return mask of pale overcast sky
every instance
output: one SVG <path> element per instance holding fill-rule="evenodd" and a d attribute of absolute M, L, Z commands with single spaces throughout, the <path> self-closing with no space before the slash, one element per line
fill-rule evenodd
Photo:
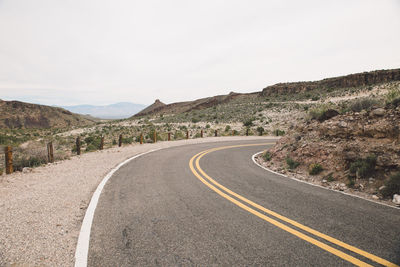
<path fill-rule="evenodd" d="M 313 80 L 357 72 L 400 67 L 400 0 L 388 0 L 284 1 L 204 0 L 200 1 L 180 0 L 141 0 L 0 0 L 0 98 L 8 100 L 15 99 L 30 102 L 54 105 L 95 104 L 109 104 L 122 101 L 150 104 L 157 98 L 167 103 L 234 92 L 254 92 L 274 83 L 290 81 Z"/>

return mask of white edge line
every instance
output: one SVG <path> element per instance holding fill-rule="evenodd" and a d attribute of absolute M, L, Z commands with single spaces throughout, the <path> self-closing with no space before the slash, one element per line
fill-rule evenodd
<path fill-rule="evenodd" d="M 398 207 L 389 205 L 384 203 L 378 202 L 368 199 L 362 197 L 357 195 L 355 195 L 341 191 L 335 190 L 319 185 L 315 184 L 302 180 L 292 177 L 287 176 L 283 174 L 276 172 L 266 167 L 259 164 L 255 159 L 255 157 L 259 154 L 263 153 L 265 151 L 261 151 L 254 154 L 252 157 L 253 162 L 258 166 L 269 172 L 288 178 L 294 180 L 298 182 L 304 183 L 309 185 L 321 188 L 327 190 L 353 197 L 354 197 L 367 201 L 377 204 L 383 205 L 389 207 L 400 210 L 400 208 Z"/>
<path fill-rule="evenodd" d="M 170 147 L 160 147 L 162 148 L 153 149 L 143 153 L 138 154 L 124 161 L 111 170 L 103 179 L 97 187 L 95 191 L 92 196 L 91 200 L 85 214 L 81 227 L 76 248 L 75 255 L 75 267 L 87 267 L 88 254 L 90 238 L 91 228 L 96 207 L 102 191 L 104 187 L 107 182 L 118 169 L 130 161 L 137 158 L 149 153 L 164 149 Z M 206 143 L 215 143 L 220 141 L 211 141 L 209 142 L 203 142 Z M 255 140 L 262 138 L 248 138 Z M 239 140 L 226 140 L 229 141 L 241 141 Z M 182 145 L 187 145 L 186 143 Z"/>
<path fill-rule="evenodd" d="M 132 160 L 142 156 L 149 153 L 163 149 L 159 148 L 142 153 L 136 155 L 124 161 L 110 171 L 103 179 L 97 187 L 95 191 L 92 196 L 90 203 L 86 211 L 85 216 L 82 223 L 75 253 L 75 267 L 86 267 L 87 265 L 89 245 L 91 229 L 92 224 L 95 211 L 99 198 L 104 186 L 107 182 L 118 169 L 124 165 Z"/>

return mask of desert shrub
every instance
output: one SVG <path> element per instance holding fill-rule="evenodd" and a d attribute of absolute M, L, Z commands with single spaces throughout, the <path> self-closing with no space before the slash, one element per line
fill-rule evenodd
<path fill-rule="evenodd" d="M 351 188 L 354 187 L 355 183 L 355 180 L 349 177 L 349 179 L 347 185 L 347 186 Z"/>
<path fill-rule="evenodd" d="M 366 98 L 359 99 L 352 102 L 349 107 L 349 110 L 355 112 L 359 112 L 363 110 L 368 110 L 372 109 L 372 107 L 377 105 L 379 103 L 377 100 L 370 97 L 366 97 Z"/>
<path fill-rule="evenodd" d="M 371 174 L 374 172 L 376 164 L 376 157 L 373 153 L 367 157 L 363 159 L 359 159 L 354 162 L 350 164 L 350 169 L 349 167 L 350 174 L 354 175 L 359 174 L 357 175 L 361 178 L 366 178 Z"/>
<path fill-rule="evenodd" d="M 225 132 L 228 132 L 231 128 L 228 124 L 225 128 Z"/>
<path fill-rule="evenodd" d="M 98 146 L 97 148 L 94 144 L 90 143 L 91 144 L 88 144 L 85 151 L 88 152 L 93 151 L 95 151 L 100 148 Z"/>
<path fill-rule="evenodd" d="M 258 132 L 261 137 L 262 135 L 265 130 L 263 127 L 259 126 L 258 128 L 257 126 L 257 132 Z"/>
<path fill-rule="evenodd" d="M 292 170 L 297 168 L 300 164 L 299 162 L 295 161 L 289 157 L 288 158 L 287 156 L 286 161 L 288 168 Z"/>
<path fill-rule="evenodd" d="M 210 128 L 210 124 L 207 124 L 206 127 L 208 130 Z"/>
<path fill-rule="evenodd" d="M 266 161 L 270 161 L 272 158 L 272 156 L 269 151 L 267 151 L 263 153 L 263 159 Z"/>
<path fill-rule="evenodd" d="M 112 144 L 113 145 L 117 145 L 117 143 L 116 139 L 113 139 Z"/>
<path fill-rule="evenodd" d="M 3 173 L 3 168 L 0 168 L 0 177 Z"/>
<path fill-rule="evenodd" d="M 328 109 L 324 106 L 320 106 L 322 107 L 317 107 L 310 110 L 309 113 L 310 118 L 313 119 L 319 120 L 326 111 Z"/>
<path fill-rule="evenodd" d="M 398 99 L 400 99 L 400 88 L 397 88 L 389 90 L 389 92 L 385 95 L 385 99 L 386 103 L 391 103 Z"/>
<path fill-rule="evenodd" d="M 311 99 L 312 101 L 316 101 L 320 99 L 320 96 L 318 95 L 314 95 Z"/>
<path fill-rule="evenodd" d="M 233 135 L 239 135 L 239 132 L 237 130 L 233 130 Z"/>
<path fill-rule="evenodd" d="M 84 141 L 87 145 L 86 150 L 87 152 L 91 151 L 95 151 L 95 150 L 99 149 L 101 141 L 101 137 L 89 136 L 85 138 Z"/>
<path fill-rule="evenodd" d="M 245 127 L 249 127 L 253 126 L 253 123 L 255 119 L 254 117 L 250 118 L 249 118 L 244 121 L 243 124 Z"/>
<path fill-rule="evenodd" d="M 15 159 L 13 163 L 13 166 L 14 170 L 19 171 L 23 171 L 21 170 L 25 167 L 29 167 L 31 168 L 39 166 L 45 164 L 47 164 L 47 156 L 31 156 L 27 157 L 24 157 Z"/>
<path fill-rule="evenodd" d="M 200 119 L 196 118 L 192 118 L 191 122 L 192 120 L 192 123 L 196 123 L 200 121 Z"/>
<path fill-rule="evenodd" d="M 310 110 L 309 113 L 310 118 L 313 119 L 317 120 L 321 122 L 322 122 L 333 117 L 334 117 L 340 113 L 336 111 L 336 110 L 328 108 L 327 106 L 323 105 Z"/>
<path fill-rule="evenodd" d="M 77 148 L 75 144 L 74 143 L 72 150 L 71 148 L 71 152 L 76 153 L 77 152 Z"/>
<path fill-rule="evenodd" d="M 392 197 L 394 194 L 399 193 L 400 193 L 400 172 L 399 172 L 390 176 L 389 180 L 385 183 L 385 187 L 381 192 L 384 197 Z"/>
<path fill-rule="evenodd" d="M 276 136 L 283 136 L 285 133 L 285 131 L 278 129 L 274 130 L 275 137 Z"/>
<path fill-rule="evenodd" d="M 335 179 L 334 180 L 333 176 L 331 172 L 326 178 L 327 181 L 330 182 L 334 181 Z"/>
<path fill-rule="evenodd" d="M 133 142 L 133 137 L 125 137 L 123 138 L 122 139 L 122 143 L 125 144 L 132 144 Z M 139 136 L 139 140 L 140 142 L 140 138 Z"/>
<path fill-rule="evenodd" d="M 309 174 L 312 175 L 316 175 L 323 171 L 323 167 L 318 163 L 314 163 L 309 166 Z"/>

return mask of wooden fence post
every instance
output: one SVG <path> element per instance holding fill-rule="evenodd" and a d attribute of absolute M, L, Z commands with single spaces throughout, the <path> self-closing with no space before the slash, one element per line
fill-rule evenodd
<path fill-rule="evenodd" d="M 102 150 L 103 150 L 104 146 L 104 136 L 101 136 L 100 142 L 100 146 L 99 149 Z"/>
<path fill-rule="evenodd" d="M 119 139 L 118 146 L 121 147 L 122 145 L 122 134 L 119 135 Z"/>
<path fill-rule="evenodd" d="M 216 129 L 215 131 L 215 137 L 219 136 L 218 135 L 218 133 Z"/>
<path fill-rule="evenodd" d="M 153 139 L 154 143 L 158 142 L 157 141 L 157 135 L 156 130 L 154 130 Z"/>
<path fill-rule="evenodd" d="M 203 131 L 202 129 L 200 135 L 202 139 L 203 137 Z"/>
<path fill-rule="evenodd" d="M 53 143 L 51 142 L 50 141 L 47 145 L 48 158 L 48 162 L 51 163 L 53 163 L 54 162 L 54 158 Z"/>
<path fill-rule="evenodd" d="M 189 131 L 187 129 L 186 135 L 186 139 L 189 139 Z"/>
<path fill-rule="evenodd" d="M 172 133 L 168 132 L 168 141 L 172 140 L 171 139 L 171 134 Z"/>
<path fill-rule="evenodd" d="M 80 137 L 79 135 L 76 139 L 76 147 L 77 155 L 80 155 L 81 153 L 81 144 Z"/>
<path fill-rule="evenodd" d="M 141 133 L 140 136 L 140 144 L 143 144 L 143 133 Z"/>
<path fill-rule="evenodd" d="M 10 146 L 6 146 L 5 149 L 5 158 L 6 170 L 6 174 L 11 174 L 13 171 L 13 162 L 12 151 L 12 147 Z"/>
<path fill-rule="evenodd" d="M 249 134 L 249 129 L 247 127 L 246 132 L 246 136 L 250 135 Z"/>

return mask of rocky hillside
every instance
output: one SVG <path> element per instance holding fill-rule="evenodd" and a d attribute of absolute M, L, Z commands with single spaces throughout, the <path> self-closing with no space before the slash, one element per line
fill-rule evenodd
<path fill-rule="evenodd" d="M 400 194 L 400 98 L 383 107 L 373 106 L 360 112 L 350 112 L 340 115 L 335 110 L 327 110 L 322 113 L 327 115 L 293 125 L 288 135 L 279 140 L 277 144 L 264 155 L 265 165 L 279 172 L 288 173 L 295 177 L 317 183 L 337 190 L 368 193 L 372 198 L 391 198 L 395 193 Z"/>
<path fill-rule="evenodd" d="M 346 88 L 374 85 L 394 81 L 400 81 L 400 69 L 394 69 L 390 70 L 382 70 L 360 73 L 337 77 L 324 79 L 319 81 L 284 83 L 280 83 L 264 88 L 260 94 L 262 96 L 269 96 L 275 94 L 279 94 L 284 95 L 310 91 L 317 90 L 322 90 L 326 89 L 333 90 L 337 89 Z"/>
<path fill-rule="evenodd" d="M 87 117 L 72 113 L 64 109 L 55 107 L 26 103 L 18 101 L 6 101 L 0 100 L 0 128 L 61 128 L 73 126 L 85 126 L 94 124 L 94 120 L 90 119 Z"/>
<path fill-rule="evenodd" d="M 153 104 L 137 114 L 133 117 L 138 117 L 146 115 L 159 114 L 173 114 L 193 111 L 194 110 L 199 110 L 227 103 L 237 98 L 250 96 L 255 94 L 243 94 L 231 92 L 230 94 L 226 95 L 221 95 L 199 99 L 194 101 L 180 102 L 169 104 L 167 105 L 161 102 L 157 99 Z"/>
<path fill-rule="evenodd" d="M 299 100 L 317 100 L 325 96 L 330 97 L 336 92 L 340 93 L 339 95 L 345 94 L 349 91 L 354 91 L 354 88 L 359 88 L 397 81 L 400 81 L 400 69 L 393 69 L 391 70 L 382 70 L 353 74 L 337 77 L 324 79 L 319 81 L 286 83 L 281 83 L 266 87 L 261 92 L 249 93 L 245 94 L 231 92 L 230 94 L 204 98 L 193 101 L 181 102 L 169 104 L 164 104 L 158 99 L 151 105 L 135 115 L 131 118 L 137 118 L 142 116 L 164 114 L 176 114 L 201 110 L 226 104 L 240 101 L 257 103 L 261 101 L 267 101 L 271 102 L 276 101 Z"/>

